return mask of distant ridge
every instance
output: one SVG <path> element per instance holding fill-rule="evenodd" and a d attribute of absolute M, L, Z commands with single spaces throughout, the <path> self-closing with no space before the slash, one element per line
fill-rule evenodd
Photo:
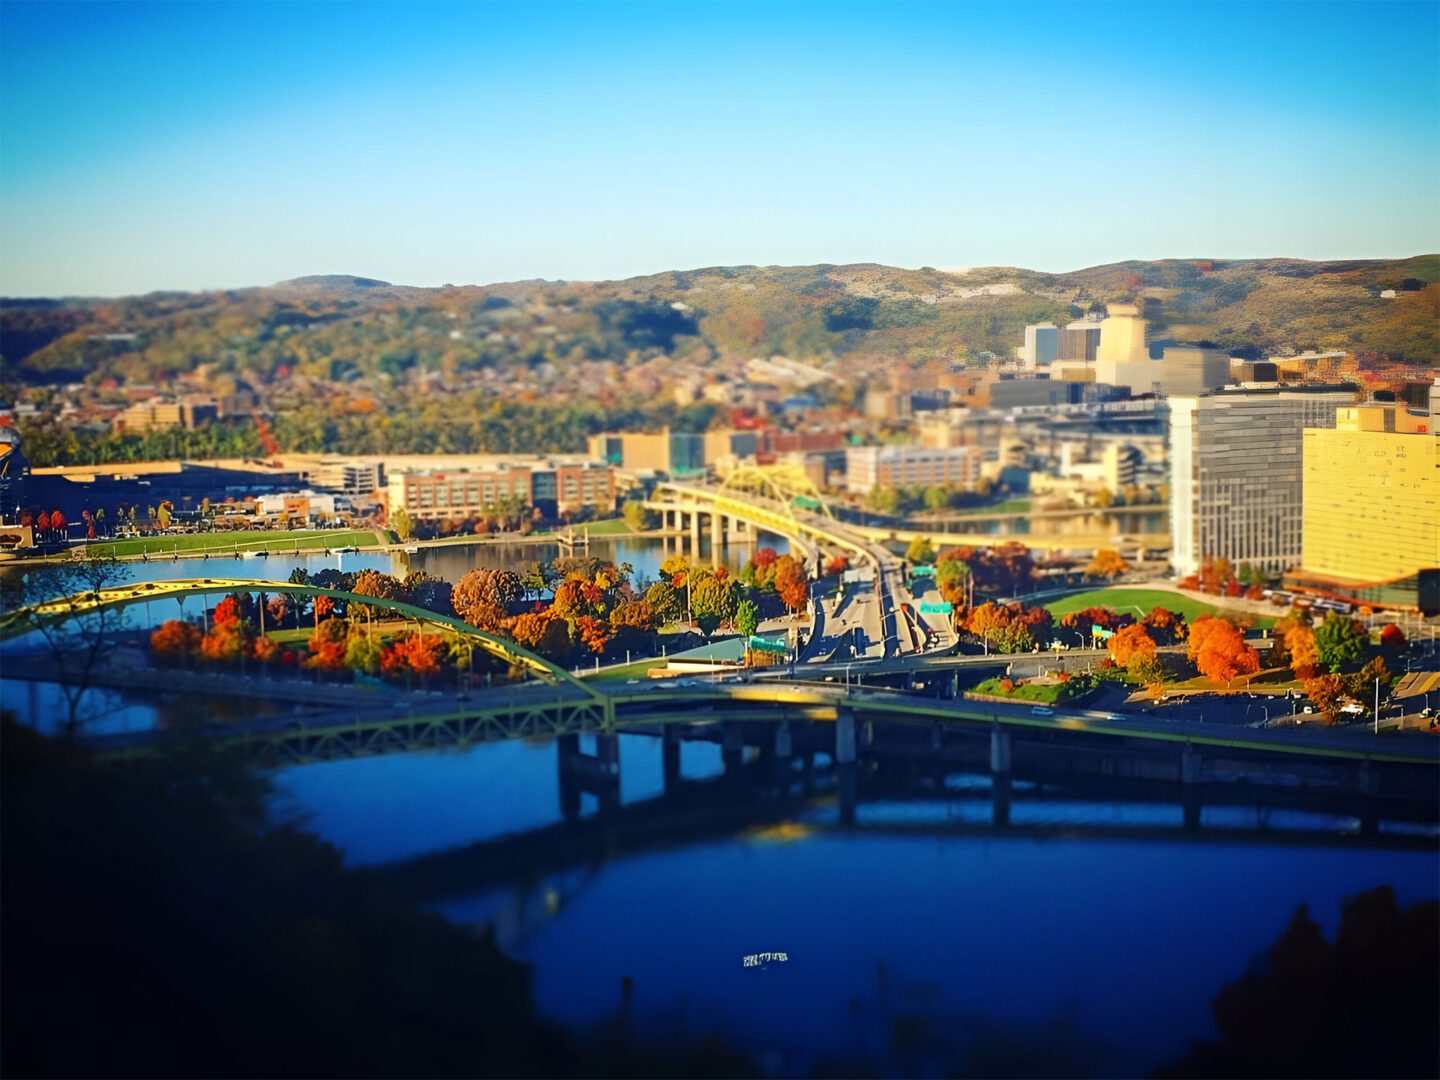
<path fill-rule="evenodd" d="M 330 275 L 308 275 L 279 282 L 276 287 L 297 286 L 315 286 L 331 288 L 391 288 L 391 283 L 382 280 L 348 275 L 332 274 Z"/>

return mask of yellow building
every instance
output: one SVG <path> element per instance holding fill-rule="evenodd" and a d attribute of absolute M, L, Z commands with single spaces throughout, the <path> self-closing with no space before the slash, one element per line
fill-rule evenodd
<path fill-rule="evenodd" d="M 1335 429 L 1305 428 L 1303 435 L 1303 508 L 1302 563 L 1305 572 L 1349 584 L 1376 583 L 1407 577 L 1422 569 L 1440 566 L 1440 446 L 1428 415 L 1408 413 L 1403 406 L 1380 404 L 1337 409 Z"/>

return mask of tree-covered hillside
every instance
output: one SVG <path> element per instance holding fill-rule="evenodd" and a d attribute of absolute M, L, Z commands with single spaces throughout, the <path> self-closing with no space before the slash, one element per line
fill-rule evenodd
<path fill-rule="evenodd" d="M 782 356 L 834 372 L 840 379 L 810 384 L 822 405 L 851 406 L 865 381 L 932 360 L 974 362 L 986 351 L 1008 359 L 1030 321 L 1068 321 L 1115 299 L 1142 302 L 1152 322 L 1152 340 L 1210 341 L 1252 356 L 1323 348 L 1426 365 L 1440 364 L 1440 255 L 1394 261 L 1309 263 L 1286 260 L 1128 262 L 1057 275 L 1010 268 L 908 270 L 876 265 L 705 268 L 610 282 L 525 281 L 485 286 L 417 288 L 343 275 L 307 277 L 264 288 L 203 293 L 161 293 L 111 300 L 0 300 L 0 404 L 22 399 L 39 410 L 19 425 L 33 463 L 55 464 L 260 454 L 264 447 L 250 414 L 268 415 L 279 445 L 286 451 L 409 452 L 581 451 L 589 433 L 633 424 L 701 431 L 747 400 L 742 368 L 751 358 Z M 118 432 L 113 423 L 126 404 L 157 392 L 208 395 L 220 400 L 230 418 L 189 431 Z M 729 382 L 706 401 L 698 391 L 717 380 Z"/>
<path fill-rule="evenodd" d="M 1261 350 L 1341 349 L 1433 364 L 1440 360 L 1440 255 L 1405 260 L 1314 263 L 1285 260 L 1127 262 L 1056 275 L 1009 268 L 907 270 L 876 265 L 706 268 L 611 282 L 521 282 L 481 287 L 408 288 L 346 275 L 304 278 L 267 288 L 195 294 L 158 294 L 114 300 L 5 301 L 0 309 L 0 356 L 5 380 L 24 383 L 110 377 L 156 383 L 207 363 L 218 373 L 292 373 L 341 382 L 367 376 L 399 376 L 415 367 L 450 374 L 512 364 L 535 365 L 663 355 L 702 362 L 778 354 L 820 363 L 849 354 L 899 358 L 958 357 L 988 349 L 1005 357 L 1028 321 L 1071 319 L 1097 300 L 1145 300 L 1156 335 L 1211 341 L 1225 347 Z"/>

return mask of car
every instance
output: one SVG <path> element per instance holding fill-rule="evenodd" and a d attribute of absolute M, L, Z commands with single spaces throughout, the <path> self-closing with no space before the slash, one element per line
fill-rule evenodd
<path fill-rule="evenodd" d="M 1054 710 L 1043 706 L 1036 706 L 1031 708 L 1031 714 L 1035 716 L 1046 717 L 1054 716 Z"/>

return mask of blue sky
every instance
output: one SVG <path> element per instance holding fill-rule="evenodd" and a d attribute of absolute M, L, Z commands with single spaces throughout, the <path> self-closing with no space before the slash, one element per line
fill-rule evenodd
<path fill-rule="evenodd" d="M 93 295 L 263 284 L 307 273 L 354 273 L 419 285 L 532 278 L 604 279 L 702 265 L 874 261 L 906 266 L 1018 265 L 1057 271 L 1127 258 L 1288 256 L 1310 258 L 1401 256 L 1440 249 L 1440 4 L 662 4 L 4 3 L 0 6 L 0 294 Z"/>

